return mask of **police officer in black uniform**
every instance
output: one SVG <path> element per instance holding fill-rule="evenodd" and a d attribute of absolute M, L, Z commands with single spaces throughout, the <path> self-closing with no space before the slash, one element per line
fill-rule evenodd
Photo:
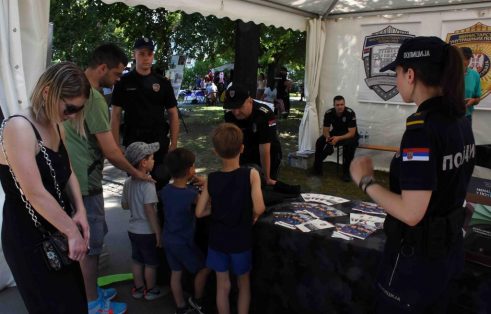
<path fill-rule="evenodd" d="M 125 74 L 115 86 L 112 98 L 111 126 L 114 137 L 119 144 L 119 134 L 121 113 L 124 109 L 124 126 L 123 145 L 127 146 L 133 142 L 140 141 L 148 143 L 160 142 L 160 150 L 154 154 L 155 164 L 152 175 L 157 181 L 157 190 L 167 183 L 169 178 L 163 166 L 164 158 L 167 152 L 176 148 L 179 129 L 177 103 L 172 86 L 168 79 L 152 71 L 152 65 L 154 57 L 154 42 L 149 38 L 140 38 L 135 41 L 134 48 L 134 55 L 136 62 L 135 69 Z"/>
<path fill-rule="evenodd" d="M 372 161 L 367 157 L 355 158 L 351 165 L 352 180 L 375 201 L 388 212 L 384 227 L 387 239 L 376 284 L 378 295 L 376 302 L 376 313 L 445 313 L 453 280 L 463 268 L 463 248 L 462 229 L 464 218 L 463 206 L 468 184 L 474 167 L 475 145 L 470 123 L 465 119 L 463 65 L 460 50 L 435 37 L 416 37 L 407 40 L 401 45 L 395 61 L 380 69 L 395 71 L 398 90 L 405 102 L 415 102 L 418 107 L 416 112 L 408 118 L 399 153 L 395 155 L 390 168 L 390 192 L 374 182 Z"/>
<path fill-rule="evenodd" d="M 358 144 L 359 135 L 357 129 L 356 116 L 353 110 L 345 106 L 345 98 L 339 95 L 334 97 L 333 102 L 333 107 L 326 111 L 323 122 L 323 134 L 317 139 L 314 163 L 314 174 L 319 175 L 323 175 L 322 163 L 324 159 L 334 151 L 333 146 L 343 146 L 343 181 L 350 182 L 349 166 L 354 157 L 356 148 Z"/>
<path fill-rule="evenodd" d="M 258 103 L 251 98 L 247 89 L 240 85 L 233 84 L 226 92 L 225 102 L 223 107 L 228 110 L 225 114 L 224 118 L 226 122 L 235 124 L 243 131 L 244 139 L 244 150 L 240 157 L 240 165 L 253 164 L 261 167 L 267 185 L 275 185 L 278 177 L 279 166 L 282 158 L 281 146 L 278 138 L 275 113 L 266 105 Z"/>

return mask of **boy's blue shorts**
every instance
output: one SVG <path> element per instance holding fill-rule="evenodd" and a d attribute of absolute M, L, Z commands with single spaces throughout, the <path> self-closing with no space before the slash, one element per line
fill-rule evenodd
<path fill-rule="evenodd" d="M 225 272 L 230 270 L 232 273 L 238 276 L 245 274 L 251 270 L 252 260 L 252 251 L 250 250 L 245 251 L 237 253 L 226 253 L 215 250 L 209 247 L 208 250 L 208 254 L 206 262 L 207 267 L 212 269 L 217 272 Z"/>
<path fill-rule="evenodd" d="M 205 267 L 203 254 L 201 251 L 194 243 L 182 244 L 164 243 L 165 252 L 169 266 L 172 271 L 181 271 L 184 269 L 194 274 Z"/>

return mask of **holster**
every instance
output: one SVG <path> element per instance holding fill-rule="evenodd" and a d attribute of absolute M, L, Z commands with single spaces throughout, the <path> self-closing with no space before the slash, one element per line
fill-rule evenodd
<path fill-rule="evenodd" d="M 464 208 L 460 207 L 451 211 L 448 215 L 439 217 L 425 217 L 417 226 L 411 227 L 390 216 L 387 217 L 384 225 L 384 229 L 387 236 L 387 242 L 391 247 L 395 247 L 399 246 L 400 252 L 426 256 L 430 258 L 437 258 L 445 256 L 449 251 L 452 246 L 462 235 L 462 229 L 465 213 Z"/>

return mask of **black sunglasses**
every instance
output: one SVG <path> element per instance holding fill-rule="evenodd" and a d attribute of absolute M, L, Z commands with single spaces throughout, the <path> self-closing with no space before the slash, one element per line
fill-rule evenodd
<path fill-rule="evenodd" d="M 84 106 L 85 105 L 80 106 L 76 106 L 72 104 L 69 104 L 65 103 L 65 107 L 64 112 L 65 115 L 70 115 L 75 114 L 83 110 Z"/>

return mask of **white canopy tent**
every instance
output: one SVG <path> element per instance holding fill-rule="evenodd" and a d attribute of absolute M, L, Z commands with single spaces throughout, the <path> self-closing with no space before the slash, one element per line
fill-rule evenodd
<path fill-rule="evenodd" d="M 306 90 L 307 102 L 300 129 L 299 146 L 302 150 L 312 149 L 320 130 L 320 121 L 325 110 L 330 106 L 333 95 L 341 94 L 345 96 L 348 105 L 357 111 L 360 126 L 370 130 L 370 139 L 375 144 L 397 145 L 403 132 L 404 118 L 416 110 L 413 106 L 400 104 L 389 104 L 385 102 L 368 102 L 359 100 L 363 67 L 361 59 L 363 37 L 360 32 L 367 26 L 379 25 L 384 26 L 396 23 L 420 23 L 416 35 L 442 35 L 442 23 L 451 20 L 462 20 L 489 19 L 491 15 L 491 2 L 479 0 L 402 0 L 380 1 L 357 0 L 180 0 L 122 0 L 127 5 L 144 5 L 150 8 L 163 7 L 170 11 L 182 10 L 187 13 L 198 13 L 223 17 L 303 31 L 307 30 Z M 28 106 L 28 96 L 40 74 L 45 69 L 48 44 L 49 0 L 0 0 L 0 105 L 6 117 Z M 474 124 L 477 143 L 489 142 L 491 111 L 477 111 Z M 376 168 L 387 168 L 388 157 L 375 155 Z M 7 283 L 1 277 L 0 288 Z M 102 0 L 109 4 L 117 0 Z M 0 267 L 4 257 L 0 253 Z M 0 273 L 7 271 L 0 268 Z"/>

